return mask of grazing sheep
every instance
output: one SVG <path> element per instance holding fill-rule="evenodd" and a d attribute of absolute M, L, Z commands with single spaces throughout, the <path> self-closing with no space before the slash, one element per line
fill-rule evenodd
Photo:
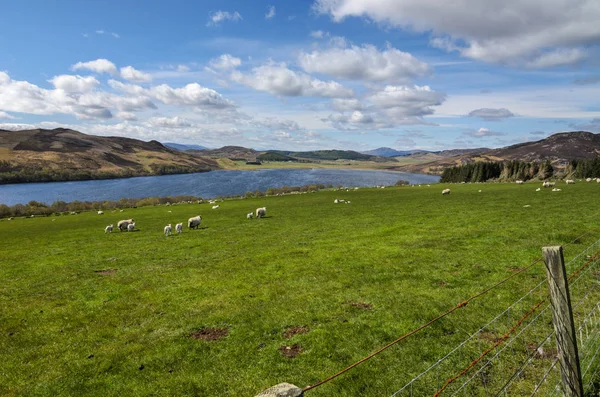
<path fill-rule="evenodd" d="M 592 180 L 592 178 L 588 178 L 590 177 L 586 178 L 586 182 L 591 182 Z"/>
<path fill-rule="evenodd" d="M 252 219 L 253 217 L 253 213 L 251 212 L 247 214 L 247 219 Z"/>
<path fill-rule="evenodd" d="M 517 179 L 516 184 L 522 184 L 525 182 L 522 180 L 518 180 Z"/>
<path fill-rule="evenodd" d="M 135 223 L 131 223 L 127 226 L 127 230 L 130 232 L 134 231 L 135 227 Z"/>
<path fill-rule="evenodd" d="M 596 182 L 599 183 L 600 183 L 600 178 L 596 178 Z"/>
<path fill-rule="evenodd" d="M 108 233 L 112 233 L 113 228 L 113 224 L 106 226 L 105 229 L 105 234 Z"/>
<path fill-rule="evenodd" d="M 98 211 L 97 214 L 99 215 L 103 215 L 104 214 L 103 211 Z"/>
<path fill-rule="evenodd" d="M 217 209 L 221 206 L 219 205 L 216 205 L 212 206 L 212 209 Z"/>
<path fill-rule="evenodd" d="M 118 212 L 122 212 L 121 213 L 125 211 L 122 209 Z"/>
<path fill-rule="evenodd" d="M 536 191 L 537 192 L 541 190 L 541 188 L 537 188 Z"/>
<path fill-rule="evenodd" d="M 552 191 L 554 192 L 558 192 L 562 190 L 559 188 L 553 188 Z"/>
<path fill-rule="evenodd" d="M 261 218 L 266 216 L 266 207 L 261 207 L 263 208 L 257 208 L 256 211 L 256 216 L 257 218 Z"/>
<path fill-rule="evenodd" d="M 168 225 L 164 227 L 164 232 L 165 236 L 168 236 L 172 234 L 172 229 L 171 224 L 168 224 Z"/>
<path fill-rule="evenodd" d="M 133 219 L 129 219 L 127 220 L 122 220 L 118 222 L 117 227 L 118 227 L 120 231 L 127 230 L 129 224 L 134 223 L 134 221 Z"/>
<path fill-rule="evenodd" d="M 202 218 L 199 214 L 198 216 L 194 217 L 188 219 L 188 228 L 191 229 L 198 229 L 199 226 L 201 222 Z"/>
<path fill-rule="evenodd" d="M 542 186 L 545 187 L 553 187 L 555 186 L 555 182 L 544 181 Z"/>
<path fill-rule="evenodd" d="M 442 191 L 442 195 L 447 195 L 447 194 L 449 195 L 451 191 L 449 190 L 451 189 L 445 189 Z"/>
<path fill-rule="evenodd" d="M 575 182 L 576 181 L 572 180 L 569 179 L 565 181 L 567 185 L 568 184 L 575 184 Z"/>
<path fill-rule="evenodd" d="M 177 233 L 179 234 L 182 233 L 183 227 L 183 223 L 177 223 L 175 228 Z"/>

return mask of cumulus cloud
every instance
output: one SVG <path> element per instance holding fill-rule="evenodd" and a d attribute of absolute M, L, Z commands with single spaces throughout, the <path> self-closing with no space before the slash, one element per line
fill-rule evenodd
<path fill-rule="evenodd" d="M 236 106 L 233 102 L 225 98 L 215 90 L 201 86 L 197 83 L 192 83 L 180 88 L 172 88 L 166 84 L 162 84 L 158 86 L 151 87 L 148 91 L 149 95 L 168 105 L 180 105 L 204 108 L 222 109 Z"/>
<path fill-rule="evenodd" d="M 446 97 L 444 93 L 437 92 L 426 86 L 397 86 L 389 85 L 380 90 L 366 97 L 363 104 L 357 100 L 336 101 L 332 102 L 332 107 L 340 112 L 332 114 L 323 120 L 339 130 L 375 129 L 389 128 L 399 125 L 424 124 L 431 124 L 424 121 L 423 117 L 434 113 L 433 107 L 441 105 Z"/>
<path fill-rule="evenodd" d="M 235 69 L 241 65 L 241 59 L 233 56 L 229 54 L 223 54 L 218 57 L 213 59 L 208 63 L 211 68 L 223 71 Z"/>
<path fill-rule="evenodd" d="M 14 131 L 27 130 L 34 129 L 37 127 L 34 125 L 30 124 L 10 123 L 0 123 L 0 130 L 10 131 Z"/>
<path fill-rule="evenodd" d="M 268 7 L 268 11 L 265 15 L 265 19 L 272 19 L 276 14 L 275 8 L 274 6 L 270 6 Z"/>
<path fill-rule="evenodd" d="M 193 125 L 189 121 L 184 118 L 178 117 L 180 116 L 176 116 L 171 118 L 167 117 L 155 117 L 151 118 L 147 121 L 147 125 L 154 127 L 174 128 L 185 127 L 190 127 Z"/>
<path fill-rule="evenodd" d="M 514 114 L 506 108 L 492 109 L 494 108 L 481 108 L 472 111 L 467 115 L 470 117 L 476 117 L 481 118 L 487 121 L 498 121 L 507 118 L 514 117 Z"/>
<path fill-rule="evenodd" d="M 561 0 L 464 0 L 459 3 L 433 0 L 316 0 L 314 7 L 318 13 L 329 14 L 334 20 L 339 22 L 348 17 L 365 17 L 384 25 L 417 32 L 433 32 L 432 45 L 448 51 L 458 51 L 462 56 L 493 63 L 510 63 L 535 68 L 551 67 L 577 62 L 585 56 L 584 47 L 600 40 L 600 9 L 597 5 L 597 0 L 579 0 L 570 2 Z"/>
<path fill-rule="evenodd" d="M 292 131 L 300 130 L 298 123 L 292 120 L 283 119 L 275 117 L 268 117 L 262 120 L 252 120 L 251 124 L 258 127 L 261 127 L 273 130 Z"/>
<path fill-rule="evenodd" d="M 463 135 L 469 136 L 475 138 L 482 138 L 494 136 L 503 136 L 507 134 L 504 134 L 506 133 L 493 131 L 486 128 L 480 128 L 477 130 L 472 130 L 463 132 Z"/>
<path fill-rule="evenodd" d="M 90 76 L 86 77 L 82 77 L 78 75 L 59 75 L 48 81 L 54 85 L 56 89 L 60 89 L 70 93 L 83 92 L 87 92 L 92 90 L 101 84 L 96 78 Z"/>
<path fill-rule="evenodd" d="M 120 73 L 121 77 L 127 80 L 137 82 L 148 82 L 152 80 L 152 76 L 150 74 L 142 72 L 136 69 L 131 66 L 127 66 L 120 69 Z"/>
<path fill-rule="evenodd" d="M 226 21 L 231 21 L 236 22 L 242 20 L 242 16 L 236 11 L 232 13 L 226 11 L 222 11 L 220 10 L 215 12 L 209 16 L 209 20 L 205 26 L 218 26 L 221 22 Z"/>
<path fill-rule="evenodd" d="M 306 74 L 296 72 L 288 68 L 285 63 L 268 63 L 268 64 L 258 67 L 252 69 L 252 73 L 246 74 L 235 70 L 231 75 L 231 79 L 236 82 L 252 87 L 256 90 L 268 92 L 274 95 L 283 96 L 300 96 L 342 98 L 353 97 L 353 91 L 334 81 L 324 81 L 316 79 Z"/>
<path fill-rule="evenodd" d="M 119 112 L 114 116 L 117 118 L 128 121 L 135 121 L 137 120 L 137 116 L 133 113 L 132 112 L 128 112 L 122 111 L 123 112 Z"/>
<path fill-rule="evenodd" d="M 89 70 L 100 74 L 105 73 L 113 75 L 118 75 L 118 70 L 115 64 L 106 59 L 97 59 L 97 60 L 86 62 L 79 62 L 72 66 L 72 70 Z"/>
<path fill-rule="evenodd" d="M 375 46 L 369 45 L 344 47 L 346 43 L 342 43 L 343 48 L 335 47 L 323 50 L 316 50 L 310 53 L 301 53 L 298 60 L 300 65 L 306 72 L 327 74 L 339 78 L 390 83 L 405 82 L 417 77 L 425 76 L 431 73 L 431 68 L 425 63 L 419 60 L 410 54 L 389 46 L 384 50 L 380 51 Z"/>

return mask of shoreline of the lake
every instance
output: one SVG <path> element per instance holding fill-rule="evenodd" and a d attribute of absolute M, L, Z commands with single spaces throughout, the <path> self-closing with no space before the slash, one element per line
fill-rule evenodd
<path fill-rule="evenodd" d="M 221 170 L 197 173 L 95 180 L 9 184 L 0 186 L 0 203 L 7 205 L 26 203 L 33 200 L 49 204 L 55 201 L 92 201 L 117 200 L 124 198 L 166 197 L 170 196 L 187 195 L 209 198 L 243 195 L 247 192 L 264 191 L 270 188 L 280 188 L 284 186 L 303 186 L 313 184 L 320 184 L 338 186 L 361 187 L 383 185 L 393 185 L 399 180 L 405 180 L 412 184 L 427 184 L 439 182 L 439 176 L 382 170 L 365 170 L 333 168 L 288 169 L 284 168 L 266 168 L 255 170 Z"/>

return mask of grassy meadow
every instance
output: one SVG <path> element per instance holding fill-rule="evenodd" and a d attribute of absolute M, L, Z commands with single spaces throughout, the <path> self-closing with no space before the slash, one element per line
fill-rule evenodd
<path fill-rule="evenodd" d="M 567 260 L 600 237 L 599 183 L 560 184 L 562 192 L 534 191 L 542 183 L 441 185 L 365 189 L 222 201 L 216 211 L 209 204 L 145 207 L 98 215 L 94 212 L 44 218 L 0 220 L 0 396 L 251 396 L 284 380 L 303 387 L 331 375 L 541 256 L 541 246 L 569 243 L 587 231 L 592 232 L 564 248 Z M 307 392 L 307 396 L 377 396 L 391 394 L 546 276 L 542 264 L 451 315 L 426 331 L 395 346 L 331 382 Z M 203 218 L 201 228 L 165 238 L 162 231 L 165 224 L 183 222 L 199 213 Z M 117 220 L 134 217 L 138 230 L 129 233 L 116 230 Z M 267 218 L 246 220 L 246 213 L 266 205 Z M 104 235 L 104 226 L 114 223 L 115 232 Z M 351 204 L 333 204 L 336 198 L 350 200 Z M 440 194 L 447 186 L 453 191 L 448 197 Z"/>

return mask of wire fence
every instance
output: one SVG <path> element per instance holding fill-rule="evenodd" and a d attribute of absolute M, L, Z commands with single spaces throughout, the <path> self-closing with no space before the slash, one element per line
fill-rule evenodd
<path fill-rule="evenodd" d="M 560 369 L 547 282 L 543 280 L 521 297 L 429 367 L 398 390 L 391 396 L 522 396 L 562 396 Z M 591 390 L 600 364 L 600 239 L 581 252 L 566 264 L 579 352 L 582 376 L 585 390 Z"/>
<path fill-rule="evenodd" d="M 542 261 L 537 260 L 528 266 L 518 270 L 512 275 L 474 295 L 442 314 L 339 372 L 315 384 L 304 388 L 305 392 L 321 385 L 341 375 L 397 343 L 433 325 L 441 319 L 452 322 L 450 314 L 469 305 L 471 301 L 499 287 L 510 289 L 509 280 L 523 284 L 532 282 L 534 286 L 507 307 L 494 312 L 475 307 L 476 312 L 490 313 L 488 320 L 479 321 L 485 325 L 472 327 L 467 337 L 442 353 L 435 361 L 390 395 L 399 396 L 563 396 L 561 374 L 549 293 L 549 286 L 540 269 L 526 277 L 526 272 Z M 596 389 L 600 380 L 598 373 L 600 369 L 600 240 L 597 240 L 575 256 L 565 264 L 575 327 L 582 379 L 586 393 Z M 575 241 L 566 245 L 573 250 L 580 241 Z M 419 343 L 428 343 L 425 336 Z M 522 275 L 521 279 L 515 280 L 516 275 Z"/>

